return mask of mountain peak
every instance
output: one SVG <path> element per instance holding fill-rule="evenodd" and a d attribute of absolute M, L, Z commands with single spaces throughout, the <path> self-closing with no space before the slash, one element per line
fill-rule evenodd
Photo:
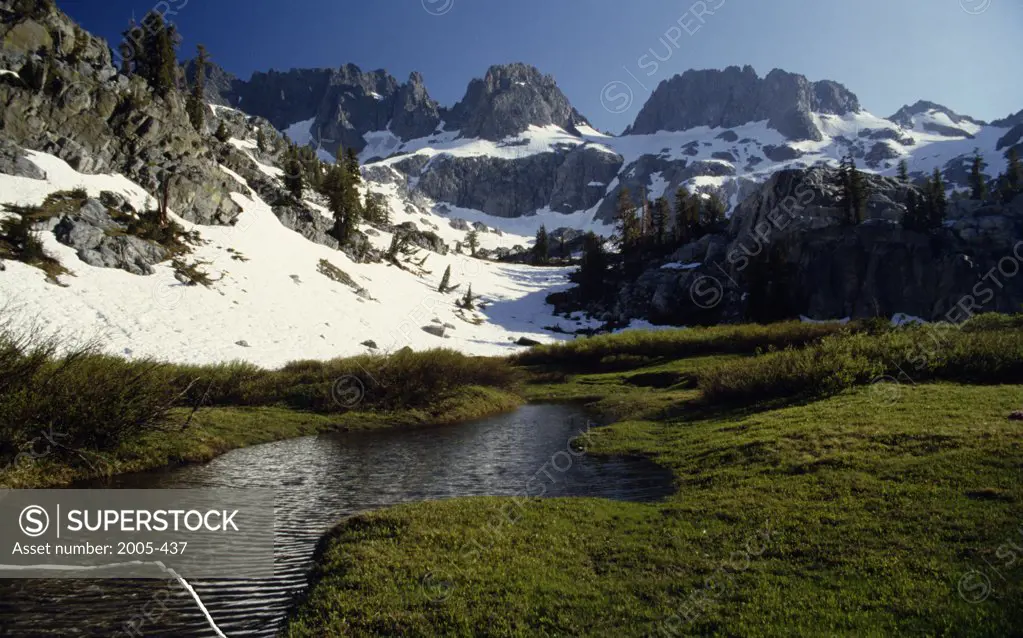
<path fill-rule="evenodd" d="M 930 113 L 941 113 L 947 116 L 953 123 L 958 124 L 966 122 L 983 127 L 987 123 L 968 116 L 962 115 L 943 105 L 927 100 L 919 100 L 911 105 L 906 105 L 887 119 L 907 128 L 911 128 L 915 125 L 913 117 Z"/>
<path fill-rule="evenodd" d="M 542 126 L 555 125 L 570 130 L 577 124 L 587 122 L 571 105 L 552 76 L 542 74 L 536 67 L 522 63 L 491 66 L 483 78 L 471 80 L 464 98 L 449 111 L 448 127 L 460 129 L 462 137 L 475 137 L 497 141 L 524 132 L 531 125 Z"/>
<path fill-rule="evenodd" d="M 731 66 L 724 69 L 691 70 L 661 82 L 628 130 L 628 134 L 651 134 L 661 130 L 676 131 L 702 126 L 727 128 L 755 121 L 767 120 L 771 126 L 791 139 L 823 139 L 809 114 L 818 112 L 842 115 L 861 110 L 856 96 L 842 85 L 832 81 L 811 82 L 805 76 L 774 68 L 764 79 L 759 77 L 753 67 L 747 65 L 743 67 Z"/>

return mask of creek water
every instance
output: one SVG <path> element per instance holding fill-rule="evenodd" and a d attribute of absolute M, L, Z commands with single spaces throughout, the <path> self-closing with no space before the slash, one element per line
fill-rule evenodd
<path fill-rule="evenodd" d="M 528 405 L 512 413 L 452 426 L 330 434 L 289 440 L 233 451 L 207 463 L 115 477 L 107 482 L 73 486 L 141 489 L 268 488 L 275 489 L 275 577 L 270 580 L 235 580 L 195 581 L 191 583 L 221 630 L 228 636 L 274 636 L 281 628 L 290 604 L 305 590 L 315 548 L 324 533 L 348 515 L 401 503 L 483 495 L 497 496 L 527 493 L 546 497 L 583 496 L 635 501 L 655 501 L 673 492 L 671 473 L 643 458 L 599 458 L 578 454 L 563 454 L 587 427 L 587 418 L 579 408 L 561 405 Z M 192 597 L 174 580 L 0 580 L 0 636 L 215 636 Z"/>

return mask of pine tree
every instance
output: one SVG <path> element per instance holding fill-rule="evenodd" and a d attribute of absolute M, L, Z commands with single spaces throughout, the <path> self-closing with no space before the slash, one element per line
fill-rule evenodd
<path fill-rule="evenodd" d="M 445 270 L 440 284 L 437 292 L 445 293 L 449 290 L 451 275 L 451 267 L 452 266 L 448 265 Z"/>
<path fill-rule="evenodd" d="M 471 256 L 475 257 L 479 247 L 478 231 L 474 229 L 468 232 L 466 236 L 465 243 L 470 250 Z"/>
<path fill-rule="evenodd" d="M 839 177 L 841 192 L 840 200 L 844 215 L 844 222 L 850 225 L 862 222 L 865 215 L 867 194 L 864 176 L 857 168 L 853 156 L 848 155 L 842 159 L 839 171 Z"/>
<path fill-rule="evenodd" d="M 919 200 L 915 189 L 911 188 L 908 191 L 906 205 L 906 212 L 902 219 L 902 226 L 908 230 L 922 230 L 922 225 L 920 219 L 921 209 Z"/>
<path fill-rule="evenodd" d="M 659 246 L 667 245 L 669 227 L 671 215 L 671 207 L 667 198 L 662 196 L 657 199 L 653 204 L 651 216 L 652 230 L 652 235 L 655 243 Z"/>
<path fill-rule="evenodd" d="M 344 163 L 353 184 L 361 184 L 362 178 L 357 154 L 353 147 L 346 150 Z"/>
<path fill-rule="evenodd" d="M 938 228 L 944 223 L 947 212 L 947 207 L 948 201 L 945 187 L 940 170 L 936 167 L 933 172 L 933 176 L 928 183 L 928 191 L 929 189 L 927 211 L 928 215 L 926 220 L 928 228 Z"/>
<path fill-rule="evenodd" d="M 165 22 L 162 12 L 150 11 L 143 20 L 141 26 L 132 24 L 124 34 L 125 40 L 122 44 L 122 51 L 125 55 L 123 71 L 127 74 L 137 74 L 145 78 L 158 94 L 165 96 L 176 87 L 177 73 L 176 47 L 178 40 L 178 35 L 174 24 Z"/>
<path fill-rule="evenodd" d="M 637 216 L 637 212 L 627 188 L 622 188 L 619 194 L 616 210 L 616 233 L 615 238 L 620 250 L 623 254 L 632 250 L 639 242 L 641 235 L 640 221 Z"/>
<path fill-rule="evenodd" d="M 382 226 L 390 225 L 390 221 L 388 209 L 380 202 L 379 198 L 369 194 L 366 199 L 364 210 L 364 217 L 367 222 Z"/>
<path fill-rule="evenodd" d="M 691 195 L 684 186 L 680 186 L 675 195 L 675 219 L 674 232 L 675 240 L 678 245 L 683 245 L 695 239 L 699 231 L 700 202 L 698 198 Z"/>
<path fill-rule="evenodd" d="M 532 251 L 533 263 L 536 265 L 547 265 L 549 262 L 549 253 L 550 251 L 548 234 L 545 225 L 541 225 L 540 229 L 536 232 L 536 240 Z"/>
<path fill-rule="evenodd" d="M 714 232 L 725 219 L 726 207 L 716 195 L 712 193 L 702 202 L 700 217 L 700 225 L 704 232 Z"/>
<path fill-rule="evenodd" d="M 472 288 L 470 284 L 465 294 L 456 305 L 461 308 L 467 310 L 475 310 L 474 297 L 472 293 Z"/>
<path fill-rule="evenodd" d="M 204 46 L 200 44 L 197 48 L 197 55 L 194 65 L 194 76 L 192 89 L 186 105 L 186 110 L 193 126 L 197 132 L 202 133 L 205 127 L 205 94 L 206 68 L 208 60 L 207 52 Z"/>
<path fill-rule="evenodd" d="M 648 198 L 645 187 L 640 194 L 640 199 L 642 206 L 639 217 L 640 225 L 639 232 L 641 238 L 647 238 L 653 233 L 652 209 L 652 205 Z"/>
<path fill-rule="evenodd" d="M 897 174 L 898 180 L 904 184 L 908 184 L 910 180 L 909 176 L 908 165 L 907 160 L 901 160 L 898 166 L 898 170 Z"/>
<path fill-rule="evenodd" d="M 987 183 L 983 171 L 986 166 L 979 152 L 979 150 L 975 149 L 975 154 L 972 162 L 970 178 L 971 192 L 970 199 L 983 201 L 987 199 L 988 194 Z"/>
<path fill-rule="evenodd" d="M 605 283 L 607 275 L 608 260 L 603 245 L 603 240 L 592 232 L 588 232 L 584 238 L 583 253 L 577 277 L 580 287 L 580 291 L 584 299 L 593 300 L 601 298 L 605 291 Z"/>
<path fill-rule="evenodd" d="M 1007 161 L 1007 168 L 1005 173 L 1001 180 L 1002 186 L 1001 186 L 1003 201 L 1008 203 L 1023 191 L 1023 165 L 1020 160 L 1017 149 L 1015 146 L 1010 149 L 1006 155 Z"/>
<path fill-rule="evenodd" d="M 284 171 L 283 180 L 285 188 L 296 200 L 301 200 L 303 195 L 304 187 L 304 181 L 303 177 L 304 169 L 297 155 L 297 150 L 293 147 L 289 147 L 284 159 L 283 170 Z"/>
<path fill-rule="evenodd" d="M 335 164 L 329 168 L 327 174 L 323 179 L 321 191 L 328 200 L 328 208 L 334 216 L 334 223 L 331 233 L 341 246 L 347 244 L 355 232 L 362 218 L 363 213 L 358 191 L 352 182 L 350 173 L 343 165 Z"/>

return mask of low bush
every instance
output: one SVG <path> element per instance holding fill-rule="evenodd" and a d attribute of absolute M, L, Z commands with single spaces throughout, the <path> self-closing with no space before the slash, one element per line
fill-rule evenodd
<path fill-rule="evenodd" d="M 70 454 L 82 454 L 74 450 L 104 450 L 113 447 L 124 438 L 150 428 L 162 427 L 176 399 L 174 384 L 166 383 L 172 367 L 150 361 L 130 361 L 100 354 L 91 346 L 64 348 L 58 340 L 16 336 L 6 332 L 0 335 L 0 462 L 9 462 L 42 439 L 48 448 L 56 448 Z"/>
<path fill-rule="evenodd" d="M 504 359 L 472 357 L 450 350 L 437 349 L 423 352 L 404 350 L 389 356 L 369 355 L 325 361 L 299 361 L 291 363 L 278 370 L 267 370 L 241 363 L 216 366 L 179 368 L 175 383 L 189 383 L 187 400 L 217 405 L 255 406 L 282 405 L 296 409 L 329 413 L 360 409 L 417 409 L 436 403 L 461 388 L 472 386 L 507 388 L 516 381 L 516 373 Z"/>
<path fill-rule="evenodd" d="M 631 361 L 644 364 L 655 361 L 713 354 L 752 354 L 758 351 L 804 345 L 817 341 L 826 336 L 859 328 L 834 323 L 816 324 L 797 322 L 787 322 L 768 325 L 734 325 L 658 331 L 633 331 L 611 335 L 603 335 L 557 344 L 538 346 L 513 358 L 518 365 L 555 365 L 578 369 L 593 369 L 608 364 L 620 369 Z"/>
<path fill-rule="evenodd" d="M 856 385 L 878 382 L 916 383 L 935 380 L 943 380 L 982 384 L 1023 383 L 1023 330 L 1016 329 L 1011 321 L 985 319 L 976 323 L 957 326 L 942 324 L 911 326 L 871 334 L 850 332 L 827 337 L 816 344 L 769 353 L 764 356 L 725 364 L 701 374 L 699 386 L 706 401 L 726 403 L 748 403 L 783 398 L 826 396 Z"/>

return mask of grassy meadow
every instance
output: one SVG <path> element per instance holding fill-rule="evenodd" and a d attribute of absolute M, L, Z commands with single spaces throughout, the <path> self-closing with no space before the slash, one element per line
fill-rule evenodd
<path fill-rule="evenodd" d="M 125 360 L 5 331 L 0 344 L 0 487 L 56 487 L 77 479 L 206 460 L 236 447 L 334 430 L 425 425 L 469 419 L 516 407 L 523 401 L 580 403 L 605 427 L 591 429 L 584 446 L 591 455 L 643 455 L 673 471 L 677 492 L 660 502 L 643 504 L 594 499 L 476 498 L 404 505 L 348 518 L 322 540 L 309 590 L 292 612 L 285 634 L 291 638 L 346 636 L 565 636 L 1018 635 L 1023 621 L 1023 511 L 1023 422 L 1009 417 L 1023 406 L 1023 321 L 1018 317 L 981 316 L 963 325 L 891 328 L 879 322 L 827 325 L 726 326 L 652 333 L 634 332 L 533 348 L 512 359 L 471 358 L 447 350 L 295 363 L 273 371 L 242 364 L 197 367 Z"/>
<path fill-rule="evenodd" d="M 1023 619 L 1023 496 L 1018 481 L 1023 454 L 1023 424 L 1007 417 L 1023 406 L 1019 374 L 1023 337 L 1014 320 L 981 319 L 956 329 L 925 328 L 886 329 L 875 322 L 846 326 L 725 327 L 661 333 L 633 333 L 534 349 L 515 361 L 529 376 L 521 392 L 533 401 L 582 401 L 608 426 L 591 431 L 587 451 L 599 455 L 641 454 L 673 470 L 678 492 L 661 503 L 641 504 L 592 499 L 464 499 L 402 506 L 346 519 L 323 542 L 309 595 L 292 616 L 286 636 L 566 636 L 1017 635 Z"/>

